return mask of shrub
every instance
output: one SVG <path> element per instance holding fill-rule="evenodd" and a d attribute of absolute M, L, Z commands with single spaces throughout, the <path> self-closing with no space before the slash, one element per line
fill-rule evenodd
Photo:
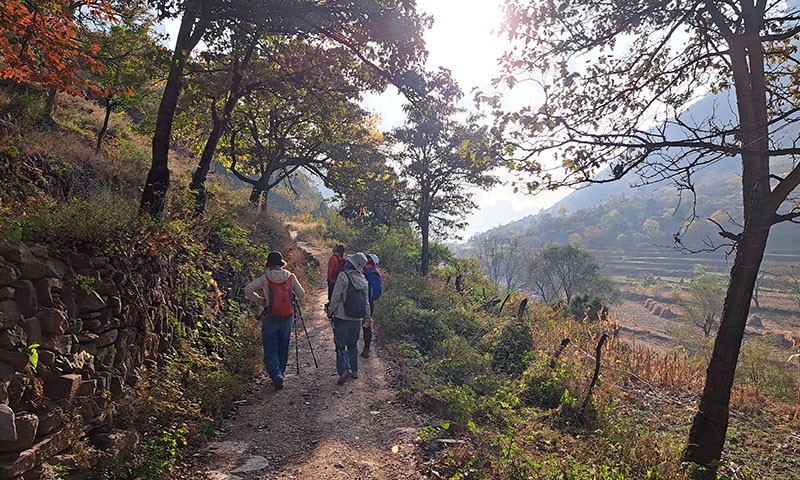
<path fill-rule="evenodd" d="M 514 375 L 518 375 L 527 369 L 529 363 L 533 355 L 534 344 L 530 324 L 524 320 L 515 320 L 504 325 L 501 329 L 500 335 L 496 342 L 491 346 L 492 364 L 493 368 L 502 372 Z"/>

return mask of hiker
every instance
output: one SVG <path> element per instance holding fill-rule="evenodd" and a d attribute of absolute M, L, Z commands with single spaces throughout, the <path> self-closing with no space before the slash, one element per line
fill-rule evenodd
<path fill-rule="evenodd" d="M 245 296 L 263 308 L 259 317 L 262 322 L 263 359 L 265 368 L 276 391 L 283 389 L 284 375 L 288 361 L 290 337 L 294 321 L 293 299 L 301 300 L 305 296 L 305 291 L 295 275 L 284 268 L 286 264 L 281 253 L 277 251 L 273 251 L 268 254 L 266 267 L 268 271 L 245 287 Z"/>
<path fill-rule="evenodd" d="M 348 257 L 343 271 L 338 275 L 327 310 L 332 323 L 337 354 L 336 361 L 337 372 L 340 376 L 336 383 L 340 385 L 350 378 L 358 378 L 358 342 L 360 335 L 362 320 L 370 317 L 371 313 L 368 298 L 369 285 L 362 271 L 368 260 L 362 251 Z"/>
<path fill-rule="evenodd" d="M 328 262 L 327 278 L 328 290 L 328 301 L 330 302 L 331 295 L 339 273 L 343 271 L 346 260 L 344 257 L 345 247 L 338 243 L 333 249 L 332 254 Z"/>
<path fill-rule="evenodd" d="M 382 271 L 376 266 L 379 262 L 379 258 L 374 252 L 367 255 L 367 263 L 363 270 L 364 275 L 368 282 L 369 288 L 369 302 L 370 312 L 374 312 L 374 302 L 381 296 L 383 284 Z M 372 335 L 372 329 L 373 317 L 366 317 L 362 323 L 362 327 L 364 339 L 364 348 L 361 354 L 361 358 L 369 358 Z"/>

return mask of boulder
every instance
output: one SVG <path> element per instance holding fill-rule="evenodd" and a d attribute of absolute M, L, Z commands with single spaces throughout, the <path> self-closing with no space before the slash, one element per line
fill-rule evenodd
<path fill-rule="evenodd" d="M 16 432 L 16 440 L 13 441 L 0 443 L 0 452 L 16 452 L 28 449 L 34 444 L 39 424 L 39 419 L 34 413 L 26 412 L 22 412 L 15 415 L 14 420 L 14 425 Z"/>
<path fill-rule="evenodd" d="M 15 425 L 15 415 L 12 409 L 6 405 L 0 403 L 0 444 L 3 444 L 7 442 L 13 442 L 17 440 L 17 433 Z"/>
<path fill-rule="evenodd" d="M 72 433 L 63 430 L 56 433 L 46 436 L 30 448 L 18 453 L 12 453 L 4 455 L 0 455 L 0 479 L 15 479 L 24 473 L 34 468 L 42 463 L 47 459 L 68 447 Z"/>
<path fill-rule="evenodd" d="M 54 337 L 47 337 L 43 338 L 40 344 L 41 349 L 47 350 L 65 355 L 71 353 L 73 344 L 77 342 L 73 341 L 74 337 L 71 335 L 59 335 Z"/>
<path fill-rule="evenodd" d="M 52 368 L 55 364 L 55 360 L 56 354 L 50 350 L 39 349 L 39 364 L 47 366 Z"/>
<path fill-rule="evenodd" d="M 21 313 L 25 316 L 35 316 L 38 310 L 38 297 L 36 289 L 30 280 L 20 280 L 14 285 L 15 289 L 14 301 L 16 302 Z"/>
<path fill-rule="evenodd" d="M 0 330 L 0 350 L 14 350 L 18 348 L 21 344 L 19 337 L 15 335 L 13 331 L 8 329 Z"/>
<path fill-rule="evenodd" d="M 114 343 L 117 339 L 120 331 L 116 329 L 112 329 L 105 332 L 98 336 L 95 342 L 98 348 L 106 347 Z"/>
<path fill-rule="evenodd" d="M 13 350 L 15 351 L 0 351 L 0 361 L 1 361 L 13 367 L 17 371 L 22 372 L 27 370 L 27 366 L 29 362 L 28 354 Z"/>
<path fill-rule="evenodd" d="M 20 309 L 14 300 L 4 300 L 0 302 L 0 328 L 5 328 L 10 329 L 22 323 L 22 315 Z"/>
<path fill-rule="evenodd" d="M 96 292 L 92 291 L 87 294 L 80 295 L 76 300 L 79 316 L 86 313 L 99 311 L 106 307 L 106 302 Z"/>
<path fill-rule="evenodd" d="M 13 287 L 9 286 L 3 286 L 5 287 L 0 287 L 0 301 L 5 300 L 13 299 L 15 293 L 15 289 Z"/>
<path fill-rule="evenodd" d="M 43 382 L 43 389 L 46 396 L 54 401 L 71 400 L 75 396 L 82 381 L 81 376 L 77 374 L 70 374 L 60 375 L 42 370 L 41 375 Z"/>
<path fill-rule="evenodd" d="M 50 278 L 39 278 L 32 281 L 36 291 L 38 303 L 44 306 L 51 307 L 54 305 L 53 292 L 53 285 L 60 281 L 58 279 Z"/>
<path fill-rule="evenodd" d="M 47 277 L 58 277 L 59 273 L 54 266 L 54 262 L 38 260 L 20 263 L 18 266 L 20 273 L 20 278 L 31 280 Z"/>
<path fill-rule="evenodd" d="M 69 318 L 68 321 L 68 325 L 66 331 L 63 333 L 70 334 L 76 334 L 84 330 L 84 323 L 82 319 L 78 318 Z"/>
<path fill-rule="evenodd" d="M 17 244 L 2 240 L 0 243 L 0 256 L 1 256 L 10 261 L 16 263 L 28 262 L 34 260 L 34 256 L 28 247 L 23 244 Z"/>
<path fill-rule="evenodd" d="M 42 244 L 35 244 L 30 246 L 29 245 L 29 249 L 34 256 L 43 259 L 49 259 L 49 254 L 47 246 Z"/>
<path fill-rule="evenodd" d="M 37 317 L 33 317 L 23 320 L 23 329 L 27 336 L 27 344 L 40 343 L 42 339 L 42 330 L 40 322 Z"/>
<path fill-rule="evenodd" d="M 14 267 L 10 265 L 0 265 L 0 286 L 10 286 L 14 284 L 19 278 L 19 274 L 18 270 Z"/>
<path fill-rule="evenodd" d="M 62 310 L 51 308 L 43 308 L 38 313 L 37 317 L 39 320 L 43 334 L 49 336 L 57 336 L 62 335 L 67 331 L 69 324 L 66 314 Z"/>

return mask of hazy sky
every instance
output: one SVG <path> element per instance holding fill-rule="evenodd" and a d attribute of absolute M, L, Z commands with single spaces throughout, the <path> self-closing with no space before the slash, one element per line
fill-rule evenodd
<path fill-rule="evenodd" d="M 418 8 L 434 16 L 434 27 L 426 34 L 426 42 L 429 52 L 429 68 L 447 67 L 466 94 L 465 107 L 471 103 L 471 90 L 476 87 L 489 89 L 491 80 L 498 72 L 497 59 L 509 43 L 497 34 L 502 21 L 501 0 L 418 0 Z M 495 227 L 537 212 L 540 208 L 547 208 L 570 192 L 554 192 L 533 196 L 513 193 L 512 187 L 502 186 L 488 191 L 478 191 L 475 198 L 480 207 L 478 211 L 468 217 L 469 226 L 461 234 L 465 239 L 473 234 Z M 380 96 L 368 96 L 365 106 L 380 115 L 385 130 L 401 124 L 403 118 L 401 110 L 402 98 L 393 91 Z"/>

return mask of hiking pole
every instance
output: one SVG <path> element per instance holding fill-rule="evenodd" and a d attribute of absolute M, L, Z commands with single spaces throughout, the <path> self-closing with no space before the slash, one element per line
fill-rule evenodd
<path fill-rule="evenodd" d="M 312 358 L 314 362 L 315 368 L 319 368 L 318 365 L 313 348 L 311 340 L 306 327 L 304 318 L 300 309 L 299 302 L 294 298 L 294 303 L 296 311 L 297 311 L 298 317 L 302 323 L 302 327 L 306 336 L 310 351 L 312 355 Z"/>
<path fill-rule="evenodd" d="M 347 372 L 352 372 L 352 369 L 348 352 L 345 352 L 344 348 L 339 342 L 337 337 L 335 324 L 335 320 L 332 319 L 330 323 L 333 331 L 334 342 L 337 353 L 337 359 L 341 361 L 345 368 Z"/>
<path fill-rule="evenodd" d="M 295 345 L 296 359 L 296 372 L 299 377 L 300 372 L 299 363 L 299 356 L 298 335 L 298 330 L 297 321 L 295 321 L 294 326 Z"/>

